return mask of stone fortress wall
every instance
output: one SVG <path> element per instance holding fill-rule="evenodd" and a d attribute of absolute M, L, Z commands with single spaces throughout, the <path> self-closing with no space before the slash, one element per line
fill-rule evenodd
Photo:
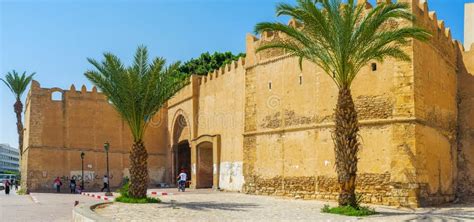
<path fill-rule="evenodd" d="M 275 33 L 263 33 L 260 39 L 248 34 L 246 40 L 246 57 L 204 76 L 192 76 L 189 84 L 170 100 L 155 118 L 146 136 L 146 144 L 150 154 L 149 166 L 152 186 L 161 183 L 173 184 L 176 173 L 183 167 L 189 170 L 192 188 L 209 187 L 252 194 L 275 195 L 309 199 L 336 199 L 338 193 L 331 133 L 334 124 L 332 119 L 337 97 L 337 88 L 330 78 L 317 66 L 303 61 L 303 70 L 299 68 L 298 59 L 287 56 L 280 49 L 255 53 L 256 47 L 286 36 Z M 412 62 L 402 62 L 389 59 L 382 63 L 374 62 L 363 69 L 353 84 L 353 94 L 361 125 L 361 146 L 357 191 L 367 203 L 416 207 L 451 201 L 462 195 L 474 194 L 474 147 L 473 112 L 474 54 L 452 39 L 449 29 L 430 12 L 427 5 L 416 0 L 403 0 L 411 3 L 413 12 L 419 17 L 415 23 L 433 32 L 433 39 L 427 43 L 414 42 L 404 49 L 412 58 Z M 32 190 L 51 180 L 53 175 L 75 171 L 81 166 L 78 157 L 81 150 L 94 152 L 92 166 L 97 168 L 97 174 L 104 174 L 102 142 L 108 140 L 117 151 L 112 162 L 114 175 L 118 175 L 112 185 L 119 185 L 118 178 L 127 174 L 130 136 L 126 127 L 100 93 L 73 90 L 63 91 L 63 102 L 50 101 L 50 93 L 56 89 L 41 89 L 35 82 L 28 98 L 25 120 L 26 126 L 25 144 L 27 148 L 22 171 L 27 173 L 26 180 Z M 57 164 L 49 164 L 52 159 L 62 160 Z M 412 25 L 395 22 L 389 25 Z M 298 25 L 293 20 L 288 25 Z"/>
<path fill-rule="evenodd" d="M 90 92 L 83 86 L 81 90 L 76 90 L 73 84 L 69 90 L 63 90 L 59 88 L 41 88 L 38 82 L 33 81 L 26 103 L 25 124 L 24 153 L 22 161 L 22 183 L 32 191 L 44 191 L 52 189 L 53 180 L 57 177 L 61 178 L 64 184 L 69 184 L 68 180 L 74 176 L 79 179 L 82 177 L 80 152 L 85 152 L 84 169 L 85 187 L 91 190 L 96 190 L 103 186 L 102 178 L 106 173 L 106 158 L 103 145 L 106 141 L 110 143 L 109 159 L 110 163 L 110 179 L 112 187 L 117 187 L 122 183 L 122 179 L 128 175 L 129 160 L 128 153 L 133 141 L 127 125 L 123 122 L 118 114 L 108 102 L 103 94 L 99 93 L 95 87 Z M 153 183 L 165 181 L 166 150 L 159 144 L 166 140 L 166 125 L 160 127 L 150 127 L 146 134 L 145 144 L 148 149 L 150 174 Z M 52 93 L 60 94 L 58 100 L 53 100 Z"/>

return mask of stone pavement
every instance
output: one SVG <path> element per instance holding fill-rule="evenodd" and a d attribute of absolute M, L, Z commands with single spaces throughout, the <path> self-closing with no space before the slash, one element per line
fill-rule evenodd
<path fill-rule="evenodd" d="M 164 202 L 160 204 L 144 204 L 146 205 L 114 203 L 95 210 L 97 213 L 104 217 L 118 221 L 240 221 L 474 221 L 474 204 L 460 204 L 448 206 L 440 208 L 429 208 L 419 209 L 415 211 L 408 209 L 398 209 L 386 207 L 375 207 L 380 214 L 374 216 L 362 218 L 350 217 L 319 213 L 325 202 L 288 199 L 283 199 L 278 197 L 258 196 L 235 193 L 204 191 L 197 191 L 189 190 L 189 192 L 159 197 Z"/>
<path fill-rule="evenodd" d="M 71 221 L 72 217 L 72 210 L 74 206 L 74 202 L 77 200 L 81 204 L 97 202 L 98 203 L 100 201 L 88 197 L 76 194 L 37 193 L 33 193 L 29 195 L 16 195 L 15 192 L 11 192 L 10 195 L 5 195 L 4 191 L 0 191 L 0 221 L 10 222 L 23 221 L 47 222 L 54 221 Z"/>

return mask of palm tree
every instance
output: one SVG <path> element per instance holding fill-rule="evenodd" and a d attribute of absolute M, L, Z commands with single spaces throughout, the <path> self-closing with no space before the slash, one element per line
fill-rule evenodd
<path fill-rule="evenodd" d="M 85 76 L 105 94 L 112 105 L 129 126 L 133 137 L 133 144 L 130 151 L 130 181 L 129 196 L 133 198 L 145 198 L 149 179 L 148 174 L 147 161 L 148 155 L 143 140 L 146 129 L 151 119 L 164 104 L 170 98 L 187 83 L 187 79 L 180 75 L 176 75 L 180 62 L 174 63 L 166 67 L 165 65 L 166 61 L 162 58 L 155 58 L 152 63 L 148 65 L 148 53 L 146 47 L 141 46 L 137 49 L 133 65 L 126 68 L 122 63 L 119 58 L 110 53 L 104 53 L 104 61 L 98 62 L 92 58 L 87 60 L 94 66 L 96 70 L 86 71 Z"/>
<path fill-rule="evenodd" d="M 366 11 L 365 4 L 358 4 L 353 0 L 348 0 L 344 3 L 340 0 L 297 0 L 297 6 L 283 3 L 278 4 L 276 8 L 277 16 L 285 15 L 293 17 L 299 25 L 291 26 L 274 22 L 265 22 L 257 24 L 255 28 L 256 34 L 270 31 L 283 33 L 287 38 L 258 47 L 257 51 L 265 50 L 274 48 L 281 49 L 290 54 L 299 57 L 300 68 L 302 68 L 302 61 L 306 60 L 314 63 L 325 71 L 338 87 L 338 98 L 335 113 L 335 129 L 333 133 L 336 172 L 340 188 L 339 205 L 357 207 L 355 192 L 355 186 L 358 159 L 357 155 L 360 145 L 357 138 L 359 129 L 357 114 L 351 94 L 351 84 L 361 69 L 372 60 L 382 62 L 387 58 L 392 58 L 403 61 L 409 61 L 410 57 L 403 51 L 403 47 L 411 44 L 411 38 L 427 42 L 431 35 L 423 29 L 410 25 L 391 25 L 395 23 L 408 22 L 413 25 L 415 17 L 409 10 L 409 5 L 400 1 L 396 3 L 380 3 L 374 8 Z"/>
<path fill-rule="evenodd" d="M 1 79 L 14 95 L 15 95 L 16 101 L 14 105 L 14 111 L 16 115 L 17 121 L 17 130 L 19 137 L 19 145 L 18 149 L 21 157 L 23 152 L 23 139 L 24 133 L 22 119 L 23 103 L 21 102 L 21 98 L 28 86 L 31 82 L 35 73 L 32 73 L 28 75 L 24 71 L 20 76 L 14 69 L 12 72 L 8 72 L 5 76 L 5 79 Z"/>

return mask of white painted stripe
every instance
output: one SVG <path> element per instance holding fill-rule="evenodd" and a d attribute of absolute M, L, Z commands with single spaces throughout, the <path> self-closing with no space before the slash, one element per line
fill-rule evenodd
<path fill-rule="evenodd" d="M 150 192 L 149 195 L 151 195 L 164 196 L 169 195 L 175 195 L 173 193 L 165 192 L 158 192 L 152 191 L 154 192 Z"/>
<path fill-rule="evenodd" d="M 114 197 L 110 197 L 99 195 L 92 193 L 84 193 L 83 191 L 82 195 L 88 196 L 93 198 L 102 200 L 107 201 L 114 201 Z"/>
<path fill-rule="evenodd" d="M 36 197 L 30 194 L 30 196 L 34 203 L 39 204 L 40 203 Z"/>

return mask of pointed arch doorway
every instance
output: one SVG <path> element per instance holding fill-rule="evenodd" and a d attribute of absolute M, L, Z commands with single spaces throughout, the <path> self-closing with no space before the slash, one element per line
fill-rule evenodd
<path fill-rule="evenodd" d="M 173 143 L 171 152 L 172 154 L 172 181 L 171 183 L 175 185 L 177 184 L 176 178 L 183 169 L 188 176 L 188 181 L 191 181 L 192 177 L 191 170 L 191 134 L 190 130 L 189 123 L 184 113 L 180 112 L 181 113 L 177 113 L 175 120 L 174 118 L 172 139 Z"/>

